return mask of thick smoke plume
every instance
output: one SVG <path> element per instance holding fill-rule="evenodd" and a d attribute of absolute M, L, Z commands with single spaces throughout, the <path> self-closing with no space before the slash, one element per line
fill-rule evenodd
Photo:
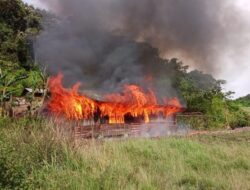
<path fill-rule="evenodd" d="M 159 59 L 158 54 L 162 57 L 177 57 L 194 66 L 207 72 L 213 72 L 222 67 L 218 65 L 219 55 L 223 51 L 232 51 L 239 50 L 245 45 L 247 38 L 245 27 L 247 27 L 237 11 L 232 5 L 230 0 L 150 0 L 54 0 L 43 0 L 42 3 L 45 3 L 59 19 L 56 23 L 45 27 L 45 31 L 42 33 L 37 42 L 37 56 L 39 61 L 47 65 L 52 73 L 56 73 L 59 71 L 64 72 L 66 80 L 74 82 L 79 81 L 83 81 L 84 87 L 90 90 L 103 90 L 102 87 L 106 90 L 113 90 L 125 83 L 138 83 L 143 84 L 143 81 L 150 81 L 151 77 L 157 78 L 156 86 L 158 91 L 161 93 L 171 92 L 170 95 L 174 95 L 172 78 L 174 74 L 172 69 L 167 70 L 158 63 Z"/>

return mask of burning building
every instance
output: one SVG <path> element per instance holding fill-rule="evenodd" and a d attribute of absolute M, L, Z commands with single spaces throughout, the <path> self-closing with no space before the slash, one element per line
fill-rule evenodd
<path fill-rule="evenodd" d="M 140 123 L 148 125 L 154 121 L 164 120 L 183 110 L 180 102 L 184 105 L 180 91 L 177 83 L 178 77 L 187 71 L 176 58 L 168 61 L 167 57 L 177 57 L 183 60 L 193 68 L 212 73 L 224 68 L 224 64 L 219 64 L 229 52 L 238 52 L 243 47 L 243 43 L 239 43 L 238 36 L 244 36 L 246 40 L 248 35 L 242 24 L 246 22 L 236 15 L 241 15 L 233 5 L 233 1 L 223 0 L 219 1 L 215 0 L 206 1 L 194 0 L 189 1 L 183 0 L 178 1 L 170 0 L 143 0 L 137 1 L 129 0 L 43 0 L 39 1 L 51 10 L 52 14 L 45 15 L 43 30 L 37 39 L 35 44 L 37 61 L 47 67 L 51 75 L 55 75 L 60 71 L 64 76 L 64 85 L 62 85 L 62 76 L 52 77 L 50 81 L 51 98 L 48 103 L 48 107 L 51 113 L 69 120 L 81 121 L 85 123 L 114 125 Z M 72 85 L 78 81 L 84 84 L 83 89 L 78 85 Z"/>
<path fill-rule="evenodd" d="M 54 116 L 66 118 L 68 120 L 78 121 L 80 123 L 80 127 L 86 127 L 85 132 L 88 127 L 96 127 L 103 128 L 103 126 L 107 128 L 107 130 L 120 129 L 121 126 L 131 126 L 127 128 L 136 129 L 132 127 L 139 128 L 146 125 L 150 126 L 153 122 L 156 126 L 161 122 L 165 123 L 165 127 L 167 127 L 166 121 L 173 117 L 179 112 L 183 111 L 183 108 L 177 98 L 170 99 L 164 98 L 160 101 L 158 100 L 154 91 L 150 89 L 144 89 L 140 86 L 127 84 L 123 88 L 122 92 L 107 94 L 100 98 L 102 100 L 95 100 L 83 94 L 79 93 L 79 83 L 74 85 L 71 89 L 65 89 L 62 84 L 63 74 L 56 75 L 58 76 L 50 78 L 49 85 L 51 96 L 47 106 L 49 110 Z"/>

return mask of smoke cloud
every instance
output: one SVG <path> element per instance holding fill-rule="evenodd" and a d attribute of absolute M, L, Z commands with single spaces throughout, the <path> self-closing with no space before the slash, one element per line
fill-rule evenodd
<path fill-rule="evenodd" d="M 173 82 L 171 78 L 174 74 L 171 69 L 167 70 L 159 64 L 159 54 L 162 58 L 171 57 L 177 57 L 196 68 L 200 69 L 206 72 L 219 72 L 223 67 L 219 62 L 221 52 L 240 52 L 250 40 L 249 34 L 247 33 L 249 25 L 240 15 L 241 13 L 235 8 L 230 0 L 211 0 L 207 1 L 195 0 L 95 0 L 43 0 L 42 3 L 46 5 L 60 19 L 52 25 L 45 26 L 45 31 L 40 35 L 36 45 L 37 57 L 39 61 L 47 65 L 51 73 L 64 72 L 67 83 L 78 81 L 83 81 L 84 87 L 91 90 L 96 89 L 101 90 L 104 85 L 106 90 L 113 90 L 125 83 L 136 83 L 143 84 L 145 78 L 153 76 L 157 78 L 157 82 L 156 86 L 161 93 L 171 92 L 174 96 L 174 91 Z M 164 83 L 164 90 L 160 86 Z"/>

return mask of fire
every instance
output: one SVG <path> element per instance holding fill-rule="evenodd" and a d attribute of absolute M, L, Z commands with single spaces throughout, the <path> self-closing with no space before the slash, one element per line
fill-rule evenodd
<path fill-rule="evenodd" d="M 152 118 L 159 117 L 159 116 L 164 117 L 183 111 L 181 105 L 177 98 L 171 99 L 169 100 L 166 98 L 163 100 L 164 104 L 159 104 L 155 94 L 151 89 L 144 90 L 140 87 L 136 85 L 125 85 L 122 93 L 117 93 L 109 94 L 104 96 L 104 101 L 102 102 L 92 99 L 79 93 L 79 88 L 80 84 L 78 83 L 71 88 L 73 89 L 65 89 L 62 85 L 62 80 L 63 76 L 60 74 L 57 76 L 51 78 L 49 82 L 49 86 L 51 94 L 51 98 L 48 104 L 48 108 L 52 113 L 66 117 L 67 119 L 78 120 L 93 120 L 96 122 L 104 122 L 112 124 L 131 122 L 134 120 L 142 121 L 146 123 L 150 122 Z"/>
<path fill-rule="evenodd" d="M 81 120 L 82 119 L 89 119 L 93 117 L 93 114 L 95 110 L 96 104 L 96 102 L 91 99 L 84 96 L 81 96 L 78 92 L 79 87 L 80 85 L 78 84 L 74 85 L 72 89 L 70 90 L 63 88 L 62 84 L 62 80 L 63 76 L 62 75 L 58 75 L 58 76 L 51 78 L 49 82 L 49 86 L 51 93 L 51 100 L 48 105 L 50 111 L 56 114 L 64 115 L 66 118 L 71 119 Z"/>

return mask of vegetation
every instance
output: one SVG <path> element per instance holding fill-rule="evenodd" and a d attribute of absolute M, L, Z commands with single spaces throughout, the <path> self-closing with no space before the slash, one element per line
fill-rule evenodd
<path fill-rule="evenodd" d="M 177 137 L 157 139 L 141 139 L 122 141 L 115 140 L 109 141 L 85 141 L 77 142 L 69 135 L 58 132 L 58 128 L 53 123 L 40 118 L 33 117 L 18 119 L 0 117 L 0 189 L 250 189 L 250 151 L 249 147 L 250 137 L 250 132 L 227 135 L 207 135 L 192 137 Z M 32 48 L 34 40 L 41 29 L 41 15 L 40 11 L 26 5 L 20 0 L 0 0 L 0 99 L 1 107 L 5 109 L 6 103 L 11 100 L 11 96 L 21 96 L 24 88 L 28 87 L 33 89 L 46 88 L 46 72 L 41 72 L 36 64 Z M 188 72 L 188 68 L 176 59 L 164 60 L 159 58 L 157 50 L 150 48 L 155 56 L 147 57 L 142 57 L 142 62 L 162 62 L 162 72 L 172 71 L 167 76 L 175 79 L 171 85 L 177 89 L 182 96 L 187 108 L 187 112 L 197 112 L 205 116 L 200 120 L 193 118 L 183 122 L 193 127 L 201 129 L 219 128 L 229 126 L 233 128 L 250 125 L 249 96 L 236 101 L 230 100 L 231 92 L 223 93 L 221 86 L 225 81 L 215 80 L 212 76 L 196 71 Z M 33 96 L 28 99 L 32 104 Z M 147 52 L 146 55 L 153 55 Z"/>
<path fill-rule="evenodd" d="M 34 89 L 42 88 L 46 88 L 46 74 L 40 71 L 39 67 L 35 63 L 33 48 L 33 42 L 41 29 L 41 21 L 42 15 L 45 15 L 44 22 L 52 24 L 53 16 L 46 14 L 42 14 L 42 12 L 24 4 L 21 0 L 0 0 L 0 92 L 1 108 L 6 109 L 6 101 L 10 100 L 12 96 L 20 96 L 26 87 Z M 166 60 L 160 58 L 158 50 L 146 44 L 141 44 L 141 57 L 137 60 L 145 64 L 158 63 L 162 65 L 161 79 L 159 79 L 161 87 L 170 77 L 172 85 L 182 95 L 184 104 L 186 103 L 187 112 L 198 112 L 204 115 L 206 119 L 205 124 L 204 122 L 199 125 L 195 125 L 192 121 L 185 121 L 190 123 L 193 128 L 220 128 L 229 126 L 233 128 L 245 126 L 249 125 L 249 116 L 246 112 L 240 105 L 243 104 L 243 99 L 236 102 L 230 100 L 231 92 L 223 93 L 221 87 L 226 81 L 216 80 L 210 75 L 204 74 L 199 71 L 188 72 L 188 66 L 184 66 L 182 62 L 180 62 L 176 59 Z M 32 103 L 32 97 L 28 99 Z M 162 77 L 165 73 L 166 78 Z M 157 75 L 152 77 L 157 78 Z"/>
<path fill-rule="evenodd" d="M 199 71 L 193 71 L 185 74 L 179 81 L 179 88 L 187 104 L 187 112 L 199 112 L 205 115 L 206 121 L 201 123 L 202 126 L 196 124 L 195 128 L 209 128 L 211 129 L 227 127 L 227 126 L 233 128 L 246 126 L 250 125 L 250 115 L 246 111 L 242 109 L 239 103 L 231 99 L 232 92 L 223 92 L 222 86 L 226 82 L 222 80 L 216 80 L 210 75 L 204 74 Z"/>
<path fill-rule="evenodd" d="M 203 122 L 196 122 L 196 118 L 184 118 L 183 122 L 193 128 L 198 129 L 215 129 L 232 127 L 230 128 L 242 127 L 250 125 L 250 117 L 237 101 L 232 101 L 233 92 L 224 92 L 222 87 L 227 81 L 221 80 L 217 80 L 212 76 L 208 74 L 205 74 L 200 71 L 195 70 L 190 72 L 189 67 L 182 62 L 175 58 L 168 60 L 161 58 L 157 49 L 145 44 L 141 44 L 143 52 L 140 59 L 138 61 L 148 65 L 152 63 L 156 63 L 161 66 L 160 72 L 154 72 L 152 77 L 156 79 L 160 86 L 158 89 L 160 89 L 166 84 L 170 85 L 178 91 L 177 97 L 182 98 L 182 102 L 186 107 L 186 112 L 203 115 Z M 168 96 L 176 96 L 176 94 L 168 94 Z"/>
<path fill-rule="evenodd" d="M 41 16 L 38 11 L 33 8 L 26 5 L 20 0 L 0 0 L 0 96 L 1 102 L 9 99 L 11 95 L 20 96 L 24 88 L 30 87 L 37 86 L 41 85 L 42 81 L 39 77 L 39 68 L 35 64 L 33 49 L 33 41 L 35 37 L 39 32 L 41 28 L 40 23 Z"/>
<path fill-rule="evenodd" d="M 244 97 L 242 97 L 236 100 L 236 101 L 244 107 L 250 107 L 250 94 Z"/>
<path fill-rule="evenodd" d="M 207 135 L 192 137 L 177 137 L 157 139 L 141 139 L 121 141 L 116 140 L 100 142 L 92 141 L 87 141 L 75 142 L 71 139 L 58 133 L 51 123 L 45 122 L 41 120 L 31 120 L 22 119 L 18 121 L 10 121 L 6 120 L 1 120 L 0 129 L 0 189 L 228 189 L 250 189 L 250 151 L 249 146 L 250 138 L 250 133 L 245 133 L 226 135 Z"/>

